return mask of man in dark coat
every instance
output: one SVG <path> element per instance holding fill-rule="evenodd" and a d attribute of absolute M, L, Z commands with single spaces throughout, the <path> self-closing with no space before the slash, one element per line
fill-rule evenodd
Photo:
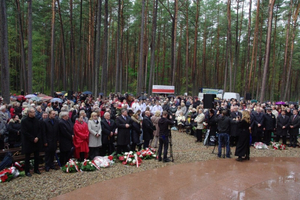
<path fill-rule="evenodd" d="M 159 130 L 159 144 L 158 157 L 158 161 L 162 161 L 162 156 L 161 158 L 162 150 L 164 147 L 163 162 L 169 162 L 171 161 L 167 158 L 167 154 L 169 142 L 169 136 L 170 134 L 169 125 L 174 125 L 174 121 L 167 118 L 168 116 L 168 112 L 163 110 L 162 117 L 158 122 Z M 172 118 L 171 116 L 170 118 Z"/>
<path fill-rule="evenodd" d="M 31 153 L 34 153 L 34 173 L 41 174 L 38 168 L 39 162 L 39 153 L 41 137 L 40 126 L 39 121 L 35 116 L 35 109 L 31 106 L 28 110 L 28 117 L 24 118 L 21 122 L 22 145 L 22 153 L 25 154 L 25 175 L 30 177 L 31 175 L 29 171 L 30 163 L 30 157 Z"/>
<path fill-rule="evenodd" d="M 262 126 L 264 122 L 264 116 L 262 112 L 262 108 L 258 107 L 257 107 L 255 112 L 251 115 L 251 122 L 252 140 L 253 145 L 256 142 L 261 142 L 262 132 Z"/>
<path fill-rule="evenodd" d="M 264 134 L 264 143 L 267 145 L 269 145 L 271 140 L 271 134 L 274 130 L 275 131 L 276 124 L 276 120 L 275 115 L 272 114 L 272 111 L 270 107 L 268 107 L 266 113 L 264 115 L 264 122 L 263 126 Z"/>
<path fill-rule="evenodd" d="M 114 144 L 113 146 L 115 132 L 116 126 L 115 121 L 111 119 L 110 120 L 111 116 L 109 112 L 107 112 L 104 114 L 104 118 L 101 122 L 102 130 L 101 138 L 102 136 L 102 150 L 104 155 L 105 155 L 107 151 L 109 156 L 110 155 L 114 152 Z"/>
<path fill-rule="evenodd" d="M 132 120 L 127 114 L 127 110 L 123 109 L 122 111 L 121 109 L 121 114 L 116 120 L 116 125 L 118 129 L 117 140 L 117 153 L 126 152 L 128 152 L 129 151 L 128 146 L 130 143 L 130 133 L 132 124 Z"/>
<path fill-rule="evenodd" d="M 56 114 L 54 110 L 53 110 L 49 112 L 49 118 L 48 118 L 43 121 L 42 122 L 43 127 L 42 131 L 43 135 L 43 143 L 45 150 L 45 171 L 48 172 L 49 172 L 50 167 L 51 169 L 55 169 L 53 161 L 54 161 L 54 159 L 55 153 L 57 149 L 58 133 L 58 120 L 54 118 Z"/>
<path fill-rule="evenodd" d="M 58 124 L 58 134 L 59 138 L 60 156 L 60 162 L 62 166 L 66 164 L 70 158 L 73 150 L 74 149 L 73 144 L 73 139 L 74 135 L 73 130 L 73 125 L 70 119 L 69 118 L 68 112 L 61 112 L 60 114 L 60 118 L 61 118 Z"/>
<path fill-rule="evenodd" d="M 281 111 L 281 115 L 278 116 L 277 121 L 277 130 L 276 134 L 277 132 L 276 142 L 279 142 L 280 136 L 282 136 L 282 143 L 285 144 L 286 144 L 286 140 L 287 132 L 289 128 L 289 118 L 290 117 L 286 116 L 286 112 L 287 111 L 283 110 Z"/>
<path fill-rule="evenodd" d="M 149 146 L 149 141 L 153 139 L 153 134 L 154 128 L 152 127 L 154 127 L 152 122 L 150 118 L 150 111 L 146 111 L 145 114 L 144 119 L 143 117 L 142 127 L 143 133 L 144 145 L 144 149 L 148 148 Z"/>
<path fill-rule="evenodd" d="M 300 116 L 298 116 L 298 112 L 295 108 L 293 111 L 293 115 L 290 118 L 290 122 L 289 120 L 290 126 L 289 132 L 290 134 L 290 143 L 289 147 L 293 146 L 295 149 L 297 145 L 297 137 L 299 133 L 300 121 Z"/>
<path fill-rule="evenodd" d="M 238 131 L 238 126 L 236 122 L 233 120 L 231 121 L 230 132 L 230 145 L 232 146 L 236 146 L 238 139 L 238 135 L 240 131 L 239 129 Z M 230 118 L 233 119 L 239 118 L 240 120 L 242 117 L 242 112 L 241 114 L 238 110 L 238 106 L 236 105 L 232 107 L 234 108 L 233 109 L 231 113 L 230 114 Z"/>

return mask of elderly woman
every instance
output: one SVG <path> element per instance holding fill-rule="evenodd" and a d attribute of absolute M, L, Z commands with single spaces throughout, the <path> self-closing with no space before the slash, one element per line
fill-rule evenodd
<path fill-rule="evenodd" d="M 178 128 L 179 132 L 183 132 L 182 127 L 183 127 L 186 120 L 185 116 L 183 114 L 181 110 L 179 113 L 179 114 L 176 119 L 177 121 Z"/>
<path fill-rule="evenodd" d="M 83 118 L 84 122 L 88 123 L 89 120 L 88 119 L 86 116 L 86 114 L 85 110 L 80 110 L 79 113 L 79 117 L 82 116 L 83 116 Z"/>
<path fill-rule="evenodd" d="M 89 148 L 90 154 L 89 152 L 89 157 L 91 160 L 95 158 L 93 157 L 99 156 L 100 150 L 100 148 L 102 144 L 101 136 L 102 130 L 101 125 L 101 121 L 98 120 L 98 114 L 95 112 L 93 112 L 89 121 L 88 120 L 89 138 Z"/>
<path fill-rule="evenodd" d="M 202 133 L 203 127 L 204 129 L 203 123 L 205 119 L 205 114 L 204 116 L 203 111 L 204 110 L 200 109 L 198 110 L 198 114 L 194 121 L 195 122 L 197 123 L 196 132 L 196 136 L 197 140 L 194 142 L 202 142 Z"/>
<path fill-rule="evenodd" d="M 154 115 L 154 116 L 151 117 L 151 120 L 154 126 L 156 127 L 154 131 L 153 132 L 153 136 L 154 136 L 153 140 L 150 140 L 150 145 L 151 147 L 158 148 L 159 134 L 159 129 L 158 122 L 161 118 L 161 113 L 160 111 L 156 111 Z M 152 146 L 152 142 L 153 142 L 153 146 Z"/>
<path fill-rule="evenodd" d="M 75 158 L 79 159 L 79 161 L 83 161 L 87 157 L 89 150 L 88 146 L 89 140 L 89 131 L 88 126 L 84 121 L 83 116 L 79 116 L 78 120 L 77 118 L 74 125 L 74 138 L 75 154 Z"/>
<path fill-rule="evenodd" d="M 9 143 L 11 147 L 17 147 L 21 146 L 21 122 L 18 115 L 14 115 L 14 117 L 9 121 L 8 126 L 9 135 L 8 137 Z"/>

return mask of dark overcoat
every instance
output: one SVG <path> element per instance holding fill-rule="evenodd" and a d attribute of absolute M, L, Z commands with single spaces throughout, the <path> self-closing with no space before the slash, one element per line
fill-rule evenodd
<path fill-rule="evenodd" d="M 293 126 L 293 128 L 290 128 L 289 131 L 290 135 L 295 136 L 297 136 L 299 134 L 300 120 L 300 116 L 296 115 L 295 119 L 294 116 L 295 115 L 291 115 L 290 119 L 289 120 L 290 126 Z"/>
<path fill-rule="evenodd" d="M 41 131 L 40 124 L 38 119 L 34 117 L 33 118 L 27 117 L 21 120 L 21 126 L 22 146 L 22 153 L 24 154 L 28 153 L 32 153 L 39 150 L 41 147 L 41 139 L 42 139 L 41 135 Z M 34 139 L 37 137 L 38 138 L 38 142 L 36 143 L 34 143 Z"/>
<path fill-rule="evenodd" d="M 282 136 L 286 136 L 287 134 L 287 132 L 289 128 L 289 117 L 285 115 L 284 119 L 282 115 L 279 115 L 277 119 L 277 135 Z M 285 129 L 281 128 L 284 126 L 285 126 Z"/>
<path fill-rule="evenodd" d="M 151 119 L 146 116 L 143 119 L 142 125 L 143 135 L 143 139 L 145 140 L 149 140 L 153 139 L 153 133 L 154 129 L 153 124 L 151 120 Z"/>
<path fill-rule="evenodd" d="M 116 119 L 116 125 L 118 129 L 117 140 L 117 144 L 120 145 L 126 145 L 130 144 L 130 133 L 132 126 L 132 120 L 128 115 L 125 120 L 122 115 Z M 129 124 L 129 127 L 127 128 L 126 129 L 126 124 Z"/>
<path fill-rule="evenodd" d="M 102 131 L 102 135 L 101 133 L 102 140 L 102 144 L 108 144 L 113 142 L 113 138 L 110 138 L 110 134 L 111 132 L 115 133 L 116 125 L 115 121 L 111 119 L 109 120 L 110 124 L 109 125 L 106 119 L 104 119 L 101 121 Z"/>
<path fill-rule="evenodd" d="M 58 134 L 60 150 L 62 152 L 71 151 L 71 149 L 73 146 L 73 140 L 72 136 L 74 135 L 73 129 L 73 125 L 69 118 L 69 120 L 60 119 L 58 125 Z"/>
<path fill-rule="evenodd" d="M 233 136 L 238 136 L 240 132 L 239 127 L 238 129 L 238 124 L 233 120 L 231 120 L 230 131 L 230 135 Z M 238 117 L 241 119 L 242 117 L 242 113 L 238 112 L 237 113 L 235 112 L 231 112 L 230 117 L 232 119 L 234 119 Z"/>
<path fill-rule="evenodd" d="M 58 132 L 59 123 L 57 119 L 53 119 L 53 124 L 51 119 L 47 118 L 42 122 L 43 126 L 42 132 L 43 138 L 43 145 L 47 143 L 49 145 L 44 149 L 47 151 L 55 151 L 57 150 Z"/>

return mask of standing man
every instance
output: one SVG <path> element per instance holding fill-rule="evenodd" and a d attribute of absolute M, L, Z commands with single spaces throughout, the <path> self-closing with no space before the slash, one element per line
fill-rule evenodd
<path fill-rule="evenodd" d="M 107 111 L 104 115 L 104 119 L 101 121 L 102 131 L 102 136 L 101 134 L 102 140 L 102 148 L 104 156 L 105 155 L 107 151 L 109 156 L 110 155 L 114 152 L 114 143 L 113 145 L 116 127 L 115 121 L 111 119 L 110 113 L 108 112 Z"/>
<path fill-rule="evenodd" d="M 145 115 L 143 119 L 142 126 L 143 133 L 144 145 L 144 149 L 148 148 L 149 146 L 149 141 L 153 139 L 153 135 L 154 127 L 152 122 L 150 118 L 150 111 L 145 111 Z"/>
<path fill-rule="evenodd" d="M 280 136 L 282 136 L 282 144 L 285 144 L 286 146 L 286 139 L 287 131 L 289 128 L 289 118 L 290 117 L 286 116 L 286 111 L 284 110 L 282 110 L 280 115 L 278 116 L 277 121 L 277 130 L 276 134 L 277 132 L 276 142 L 279 142 Z"/>
<path fill-rule="evenodd" d="M 230 138 L 229 134 L 230 132 L 230 127 L 231 121 L 229 117 L 227 115 L 227 110 L 223 110 L 221 116 L 218 116 L 217 120 L 217 124 L 218 128 L 217 128 L 219 133 L 218 142 L 219 143 L 218 148 L 218 157 L 221 158 L 222 150 L 222 141 L 224 141 L 226 148 L 226 157 L 229 158 L 230 158 L 230 148 L 229 144 Z"/>
<path fill-rule="evenodd" d="M 271 140 L 271 135 L 272 131 L 275 131 L 276 123 L 276 119 L 275 115 L 272 114 L 272 109 L 269 107 L 267 107 L 266 112 L 264 115 L 264 129 L 263 127 L 264 133 L 264 143 L 267 145 L 269 145 Z"/>
<path fill-rule="evenodd" d="M 151 112 L 153 115 L 154 115 L 156 111 L 160 111 L 162 114 L 163 110 L 159 102 L 159 100 L 156 100 L 156 105 L 152 107 Z"/>
<path fill-rule="evenodd" d="M 242 112 L 241 114 L 238 110 L 238 105 L 234 105 L 231 113 L 230 114 L 230 118 L 232 119 L 230 129 L 230 145 L 232 146 L 236 146 L 238 139 L 238 135 L 240 131 L 238 130 L 238 126 L 236 122 L 233 119 L 239 118 L 240 120 L 242 117 Z"/>
<path fill-rule="evenodd" d="M 262 132 L 262 126 L 264 122 L 264 116 L 262 112 L 262 108 L 258 107 L 257 107 L 255 112 L 252 115 L 251 121 L 252 139 L 252 143 L 254 144 L 256 142 L 261 142 Z"/>
<path fill-rule="evenodd" d="M 126 108 L 121 110 L 121 114 L 116 120 L 116 125 L 118 129 L 117 144 L 117 153 L 119 154 L 123 152 L 128 152 L 129 150 L 128 146 L 130 143 L 130 133 L 132 125 L 132 119 L 128 116 Z"/>
<path fill-rule="evenodd" d="M 31 177 L 31 175 L 29 171 L 30 163 L 30 157 L 31 153 L 34 153 L 34 173 L 41 174 L 38 168 L 39 162 L 39 153 L 41 136 L 40 131 L 40 126 L 39 121 L 35 116 L 35 110 L 33 107 L 29 107 L 31 108 L 28 108 L 28 117 L 24 118 L 21 122 L 22 145 L 22 153 L 25 154 L 25 175 L 29 177 Z"/>
<path fill-rule="evenodd" d="M 158 157 L 158 161 L 162 161 L 162 157 L 161 156 L 162 152 L 162 148 L 164 148 L 163 161 L 164 162 L 170 162 L 170 161 L 167 157 L 168 150 L 169 138 L 168 138 L 170 134 L 169 125 L 174 125 L 174 122 L 166 117 L 168 117 L 168 112 L 163 110 L 162 117 L 158 122 L 159 130 L 159 144 Z"/>
<path fill-rule="evenodd" d="M 70 119 L 69 121 L 69 116 L 68 112 L 64 112 L 66 111 L 60 113 L 60 117 L 61 119 L 58 124 L 58 132 L 60 151 L 60 162 L 62 166 L 66 164 L 70 158 L 73 150 L 74 150 L 73 141 L 74 134 L 73 131 L 73 125 L 71 121 Z"/>
<path fill-rule="evenodd" d="M 289 129 L 290 137 L 290 142 L 289 147 L 291 147 L 296 148 L 297 144 L 297 137 L 299 133 L 300 121 L 300 116 L 298 116 L 298 112 L 295 108 L 293 111 L 293 115 L 290 118 L 290 131 Z"/>
<path fill-rule="evenodd" d="M 58 133 L 58 121 L 59 120 L 55 119 L 56 113 L 54 110 L 51 110 L 49 114 L 49 118 L 45 119 L 42 123 L 43 129 L 42 128 L 43 138 L 43 143 L 45 150 L 45 171 L 48 172 L 49 172 L 50 169 L 55 169 L 54 164 L 54 159 L 55 153 L 57 149 Z"/>

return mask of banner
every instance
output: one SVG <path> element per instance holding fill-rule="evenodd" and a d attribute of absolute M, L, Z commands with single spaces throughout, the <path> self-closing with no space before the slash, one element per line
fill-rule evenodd
<path fill-rule="evenodd" d="M 153 85 L 152 88 L 152 93 L 157 93 L 170 94 L 174 94 L 175 90 L 175 86 L 161 85 Z"/>

